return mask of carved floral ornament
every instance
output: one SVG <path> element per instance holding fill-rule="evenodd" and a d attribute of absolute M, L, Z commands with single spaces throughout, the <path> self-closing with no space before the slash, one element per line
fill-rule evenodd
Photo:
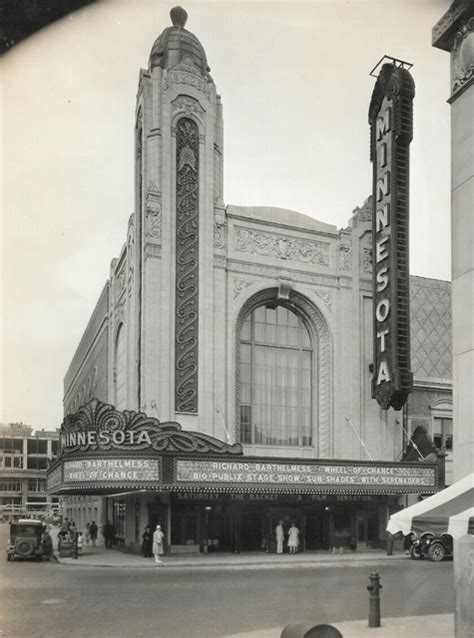
<path fill-rule="evenodd" d="M 222 251 L 225 247 L 225 223 L 219 223 L 216 219 L 214 226 L 214 248 Z"/>
<path fill-rule="evenodd" d="M 158 188 L 154 182 L 151 182 L 148 188 L 145 203 L 145 235 L 149 241 L 153 241 L 154 243 L 161 244 L 162 227 L 161 229 L 162 218 L 161 194 Z"/>
<path fill-rule="evenodd" d="M 251 285 L 255 281 L 237 278 L 233 278 L 233 297 L 234 299 L 238 297 L 244 289 Z"/>
<path fill-rule="evenodd" d="M 214 86 L 211 79 L 208 80 L 203 78 L 190 57 L 185 57 L 181 62 L 171 69 L 164 73 L 163 86 L 163 91 L 168 91 L 173 84 L 180 84 L 190 86 L 205 94 L 208 100 L 211 101 L 214 94 Z"/>
<path fill-rule="evenodd" d="M 473 79 L 474 75 L 474 18 L 470 18 L 456 34 L 452 54 L 452 90 L 454 94 L 467 83 Z"/>
<path fill-rule="evenodd" d="M 196 116 L 202 123 L 204 120 L 205 112 L 198 100 L 186 95 L 180 95 L 172 102 L 173 108 L 173 113 L 176 114 L 180 113 L 189 116 Z"/>
<path fill-rule="evenodd" d="M 350 231 L 346 230 L 340 232 L 339 255 L 339 261 L 338 265 L 340 271 L 344 271 L 349 272 L 352 270 L 352 235 Z"/>
<path fill-rule="evenodd" d="M 247 228 L 239 227 L 235 227 L 234 240 L 234 247 L 237 252 L 256 254 L 262 256 L 269 256 L 279 259 L 318 265 L 325 267 L 329 267 L 330 263 L 330 243 L 303 239 L 262 231 L 257 231 Z"/>
<path fill-rule="evenodd" d="M 225 249 L 226 243 L 226 228 L 227 224 L 224 205 L 222 202 L 216 201 L 214 215 L 214 249 L 221 250 Z"/>

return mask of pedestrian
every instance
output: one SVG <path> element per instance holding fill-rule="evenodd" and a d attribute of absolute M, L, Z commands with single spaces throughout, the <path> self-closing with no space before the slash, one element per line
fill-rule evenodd
<path fill-rule="evenodd" d="M 90 526 L 90 537 L 92 544 L 93 548 L 94 546 L 95 548 L 97 539 L 98 533 L 98 529 L 97 524 L 93 520 Z"/>
<path fill-rule="evenodd" d="M 72 547 L 71 546 L 72 552 L 72 554 L 73 558 L 78 559 L 78 537 L 79 535 L 76 529 L 75 525 L 71 525 L 69 534 Z"/>
<path fill-rule="evenodd" d="M 63 528 L 61 528 L 58 534 L 58 551 L 62 550 L 61 549 L 61 545 L 65 542 L 67 541 L 68 535 L 65 529 Z"/>
<path fill-rule="evenodd" d="M 288 535 L 288 546 L 290 554 L 294 554 L 297 552 L 299 544 L 299 536 L 300 532 L 295 523 L 293 522 L 289 530 Z"/>
<path fill-rule="evenodd" d="M 81 531 L 79 531 L 77 537 L 77 551 L 78 555 L 82 555 L 83 551 L 84 543 L 84 537 Z"/>
<path fill-rule="evenodd" d="M 155 558 L 155 562 L 161 565 L 162 563 L 160 556 L 163 555 L 164 551 L 163 545 L 164 535 L 161 529 L 161 525 L 157 525 L 156 529 L 153 535 L 153 551 Z"/>
<path fill-rule="evenodd" d="M 109 549 L 112 549 L 113 542 L 114 536 L 114 528 L 112 524 L 107 520 L 104 526 L 103 530 L 103 534 L 105 541 L 105 547 Z"/>
<path fill-rule="evenodd" d="M 141 549 L 143 557 L 152 557 L 153 535 L 152 529 L 150 525 L 147 525 L 142 536 L 142 547 Z"/>
<path fill-rule="evenodd" d="M 279 520 L 275 530 L 276 540 L 277 545 L 276 546 L 276 553 L 278 554 L 282 554 L 283 552 L 284 534 L 283 521 Z"/>
<path fill-rule="evenodd" d="M 60 562 L 54 553 L 53 543 L 52 538 L 48 529 L 46 529 L 43 534 L 42 539 L 43 552 L 49 561 Z"/>
<path fill-rule="evenodd" d="M 89 545 L 91 540 L 90 529 L 90 523 L 88 523 L 86 524 L 85 535 L 85 542 L 87 546 Z"/>

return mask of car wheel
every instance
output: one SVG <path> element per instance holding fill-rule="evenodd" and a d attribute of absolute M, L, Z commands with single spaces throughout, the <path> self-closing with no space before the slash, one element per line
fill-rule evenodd
<path fill-rule="evenodd" d="M 435 562 L 439 562 L 443 560 L 445 556 L 446 552 L 445 548 L 441 542 L 433 542 L 430 546 L 428 552 L 430 559 Z"/>
<path fill-rule="evenodd" d="M 410 553 L 410 557 L 414 560 L 421 560 L 422 558 L 421 548 L 419 544 L 412 544 L 409 551 Z"/>
<path fill-rule="evenodd" d="M 7 561 L 11 561 L 12 557 L 11 554 L 7 554 Z"/>
<path fill-rule="evenodd" d="M 24 539 L 17 542 L 15 549 L 16 553 L 23 558 L 33 555 L 34 549 L 33 543 L 30 540 Z"/>

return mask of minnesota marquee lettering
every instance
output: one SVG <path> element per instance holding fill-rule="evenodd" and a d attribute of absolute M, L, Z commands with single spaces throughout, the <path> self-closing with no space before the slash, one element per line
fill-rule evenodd
<path fill-rule="evenodd" d="M 371 128 L 371 160 L 373 164 L 373 221 L 372 225 L 373 249 L 373 277 L 374 375 L 372 385 L 372 395 L 383 409 L 393 408 L 397 410 L 402 408 L 412 387 L 412 375 L 410 369 L 408 235 L 409 198 L 408 193 L 409 147 L 412 137 L 412 102 L 414 95 L 414 85 L 410 73 L 402 66 L 396 66 L 395 62 L 383 65 L 374 88 L 369 113 L 369 121 Z"/>

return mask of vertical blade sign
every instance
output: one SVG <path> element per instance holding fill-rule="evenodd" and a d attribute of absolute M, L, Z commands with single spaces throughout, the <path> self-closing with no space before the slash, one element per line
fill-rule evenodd
<path fill-rule="evenodd" d="M 390 63 L 383 65 L 374 87 L 369 110 L 371 149 L 370 155 L 373 166 L 373 211 L 372 226 L 373 282 L 374 373 L 372 384 L 372 395 L 383 409 L 387 410 L 391 407 L 399 411 L 406 401 L 413 384 L 413 377 L 410 367 L 409 259 L 409 147 L 412 137 L 414 83 L 410 73 L 405 69 Z"/>

